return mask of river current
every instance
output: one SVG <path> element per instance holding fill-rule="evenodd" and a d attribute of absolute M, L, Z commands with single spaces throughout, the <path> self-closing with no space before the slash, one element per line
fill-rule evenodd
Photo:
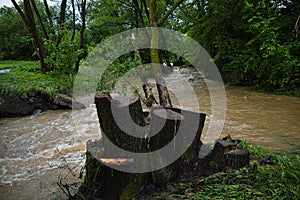
<path fill-rule="evenodd" d="M 18 118 L 8 118 L 0 119 L 0 199 L 66 199 L 66 196 L 59 187 L 57 182 L 66 183 L 73 183 L 83 181 L 78 179 L 84 166 L 85 159 L 86 141 L 92 139 L 97 139 L 101 137 L 95 106 L 91 103 L 86 109 L 78 110 L 65 110 L 47 111 L 35 116 L 30 116 Z M 291 97 L 266 94 L 254 92 L 247 88 L 226 86 L 226 103 L 227 101 L 225 124 L 220 137 L 230 134 L 232 138 L 246 140 L 269 150 L 289 155 L 300 154 L 300 99 Z M 180 87 L 180 80 L 186 80 L 191 84 L 201 102 L 200 111 L 207 114 L 207 118 L 202 137 L 206 137 L 208 125 L 213 118 L 210 107 L 211 105 L 209 91 L 197 73 L 193 70 L 175 71 L 166 77 L 167 82 Z M 182 105 L 178 105 L 175 95 L 171 92 L 171 99 L 175 99 L 172 104 L 188 110 L 194 110 L 197 103 L 187 97 Z M 184 96 L 187 91 L 183 88 L 180 92 Z"/>

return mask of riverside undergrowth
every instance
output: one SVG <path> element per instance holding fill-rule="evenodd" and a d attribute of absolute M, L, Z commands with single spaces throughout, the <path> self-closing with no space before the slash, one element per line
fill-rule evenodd
<path fill-rule="evenodd" d="M 54 71 L 43 73 L 41 69 L 38 61 L 0 61 L 0 69 L 10 69 L 10 71 L 5 73 L 0 73 L 0 92 L 7 94 L 11 94 L 18 95 L 27 94 L 31 92 L 37 92 L 43 95 L 48 96 L 51 100 L 56 93 L 63 93 L 67 94 L 72 92 L 73 85 L 73 81 L 75 74 L 71 72 L 69 73 L 62 73 L 58 71 Z"/>
<path fill-rule="evenodd" d="M 252 156 L 251 161 L 249 166 L 236 170 L 229 170 L 217 173 L 207 177 L 196 178 L 192 181 L 180 183 L 170 183 L 165 190 L 156 193 L 150 196 L 145 197 L 145 199 L 163 199 L 167 200 L 176 199 L 246 199 L 300 199 L 300 157 L 298 156 L 289 157 L 285 155 L 281 155 L 261 149 L 245 142 L 242 142 L 238 145 L 249 150 Z M 271 158 L 272 162 L 270 163 L 260 162 L 267 157 Z"/>

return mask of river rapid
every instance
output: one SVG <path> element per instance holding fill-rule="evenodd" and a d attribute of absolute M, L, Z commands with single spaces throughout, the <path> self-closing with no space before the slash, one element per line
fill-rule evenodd
<path fill-rule="evenodd" d="M 38 115 L 18 118 L 8 118 L 0 119 L 0 199 L 66 199 L 66 195 L 61 190 L 56 182 L 68 183 L 81 182 L 78 178 L 84 166 L 85 158 L 84 154 L 86 148 L 85 144 L 87 140 L 101 138 L 101 134 L 94 104 L 90 104 L 87 109 L 77 110 L 60 110 L 44 112 Z M 227 86 L 226 91 L 227 102 L 225 124 L 220 137 L 230 134 L 232 138 L 247 140 L 255 145 L 259 145 L 266 149 L 290 155 L 295 154 L 300 155 L 300 99 L 291 97 L 257 93 L 243 87 L 235 87 Z M 195 71 L 189 69 L 181 72 L 177 70 L 166 77 L 166 82 L 180 86 L 180 80 L 186 80 L 192 85 L 201 103 L 200 111 L 208 115 L 202 137 L 206 136 L 208 125 L 213 118 L 211 114 L 209 92 L 205 83 Z M 194 110 L 197 103 L 188 98 L 185 99 L 184 105 L 178 105 L 175 95 L 171 92 L 171 99 L 175 99 L 173 102 L 174 106 L 180 106 L 188 110 Z M 185 89 L 181 90 L 184 96 Z"/>

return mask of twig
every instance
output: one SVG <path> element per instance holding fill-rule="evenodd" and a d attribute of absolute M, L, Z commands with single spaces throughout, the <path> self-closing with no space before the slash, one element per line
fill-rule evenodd
<path fill-rule="evenodd" d="M 300 13 L 297 19 L 295 24 L 296 36 L 296 41 L 298 38 L 298 31 L 299 27 Z"/>

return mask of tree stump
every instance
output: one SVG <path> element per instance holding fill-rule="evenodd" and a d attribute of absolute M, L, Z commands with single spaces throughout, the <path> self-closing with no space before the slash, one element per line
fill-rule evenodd
<path fill-rule="evenodd" d="M 202 143 L 200 139 L 204 125 L 206 115 L 180 109 L 176 108 L 169 108 L 165 110 L 164 108 L 156 108 L 154 107 L 151 111 L 152 125 L 150 128 L 150 134 L 157 131 L 159 132 L 151 138 L 151 142 L 152 150 L 157 150 L 170 143 L 173 145 L 173 149 L 168 153 L 175 154 L 179 154 L 178 149 L 184 149 L 185 151 L 181 153 L 179 158 L 171 164 L 167 166 L 162 169 L 152 172 L 152 176 L 154 185 L 160 187 L 173 180 L 174 180 L 184 173 L 184 169 L 189 167 L 198 160 L 198 156 Z M 182 129 L 184 133 L 184 137 L 180 137 L 180 139 L 172 139 L 177 136 L 178 132 L 182 131 Z M 163 129 L 159 124 L 164 123 Z"/>
<path fill-rule="evenodd" d="M 148 152 L 145 138 L 144 140 L 127 134 L 126 132 L 130 132 L 133 134 L 140 135 L 143 139 L 143 132 L 139 133 L 140 128 L 129 126 L 131 123 L 131 119 L 137 126 L 145 126 L 145 122 L 140 100 L 139 98 L 134 96 L 130 97 L 126 97 L 118 99 L 113 99 L 107 94 L 100 93 L 95 95 L 95 102 L 97 110 L 100 126 L 103 134 L 105 134 L 108 139 L 117 146 L 125 150 L 132 152 Z M 105 139 L 104 141 L 104 146 L 107 146 Z"/>
<path fill-rule="evenodd" d="M 231 152 L 225 153 L 225 164 L 228 168 L 233 169 L 238 169 L 243 167 L 249 165 L 250 154 L 248 150 L 244 149 L 236 149 L 236 150 Z"/>
<path fill-rule="evenodd" d="M 201 140 L 200 140 L 206 117 L 206 114 L 201 113 L 197 113 L 190 111 L 184 110 L 177 108 L 170 108 L 170 110 L 172 110 L 183 115 L 185 118 L 184 123 L 182 123 L 183 128 L 186 132 L 187 135 L 193 133 L 195 130 L 196 132 L 195 138 L 192 141 L 192 143 L 186 143 L 189 147 L 183 155 L 183 159 L 188 161 L 192 163 L 194 163 L 199 160 L 199 152 L 202 145 L 202 144 Z"/>
<path fill-rule="evenodd" d="M 250 156 L 249 150 L 238 148 L 236 144 L 219 139 L 220 140 L 217 140 L 211 154 L 212 158 L 211 164 L 216 170 L 217 171 L 222 171 L 228 169 L 238 169 L 243 167 L 249 164 Z"/>
<path fill-rule="evenodd" d="M 109 95 L 103 94 L 96 94 L 95 99 L 99 121 L 103 136 L 100 140 L 92 141 L 87 142 L 86 174 L 84 183 L 79 192 L 87 197 L 92 194 L 93 197 L 98 196 L 102 199 L 119 199 L 133 197 L 139 193 L 144 188 L 151 186 L 160 187 L 176 178 L 183 173 L 184 166 L 193 163 L 197 160 L 199 151 L 202 143 L 200 139 L 205 119 L 205 114 L 196 113 L 179 109 L 174 109 L 154 108 L 150 111 L 151 119 L 150 127 L 146 128 L 145 118 L 148 113 L 143 113 L 139 98 L 135 97 L 131 97 L 112 99 Z M 120 148 L 129 152 L 143 153 L 152 152 L 159 150 L 168 144 L 172 147 L 167 153 L 171 155 L 180 153 L 177 158 L 170 166 L 165 162 L 163 153 L 156 158 L 149 158 L 150 162 L 161 160 L 166 167 L 152 172 L 138 174 L 119 171 L 108 166 L 115 165 L 119 167 L 131 167 L 136 161 L 125 153 L 121 152 L 114 157 L 110 155 L 109 141 Z M 127 125 L 132 124 L 131 120 L 141 128 Z M 181 135 L 180 141 L 173 138 L 179 134 Z M 185 150 L 181 152 L 176 152 L 178 147 Z M 153 163 L 145 163 L 150 165 Z M 132 136 L 137 135 L 141 137 Z"/>

